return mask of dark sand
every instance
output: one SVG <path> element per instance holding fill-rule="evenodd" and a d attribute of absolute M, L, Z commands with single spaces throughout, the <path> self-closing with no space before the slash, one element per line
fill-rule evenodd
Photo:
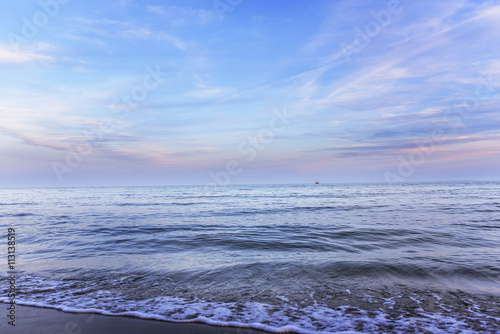
<path fill-rule="evenodd" d="M 150 320 L 119 316 L 109 316 L 87 313 L 68 313 L 53 309 L 23 306 L 16 305 L 16 316 L 15 327 L 8 325 L 7 308 L 10 304 L 0 303 L 0 333 L 5 334 L 15 333 L 32 334 L 60 334 L 109 333 L 130 334 L 134 333 L 147 334 L 172 333 L 189 334 L 262 334 L 266 332 L 251 329 L 213 326 L 199 323 L 178 323 Z"/>

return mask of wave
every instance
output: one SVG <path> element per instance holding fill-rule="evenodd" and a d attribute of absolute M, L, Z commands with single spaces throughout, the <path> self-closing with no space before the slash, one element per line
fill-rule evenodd
<path fill-rule="evenodd" d="M 38 277 L 31 277 L 31 283 L 40 285 L 20 292 L 16 304 L 52 308 L 68 312 L 91 312 L 105 315 L 130 316 L 139 318 L 178 322 L 203 322 L 211 325 L 253 328 L 270 332 L 321 333 L 351 332 L 374 333 L 382 332 L 401 333 L 415 332 L 448 333 L 478 332 L 493 333 L 500 329 L 499 302 L 487 296 L 470 294 L 458 291 L 447 291 L 428 289 L 418 289 L 405 287 L 373 289 L 362 289 L 344 288 L 328 298 L 322 298 L 313 291 L 306 293 L 304 303 L 297 303 L 287 294 L 275 293 L 274 299 L 254 297 L 248 298 L 241 297 L 234 300 L 222 300 L 216 298 L 184 297 L 162 294 L 149 298 L 134 298 L 130 295 L 113 289 L 109 283 L 107 289 L 96 289 L 92 287 L 75 287 L 72 281 L 60 282 L 48 281 Z M 5 302 L 9 302 L 5 297 L 0 297 Z"/>
<path fill-rule="evenodd" d="M 0 217 L 23 217 L 32 216 L 36 216 L 39 214 L 31 213 L 8 213 L 4 214 L 0 214 Z"/>

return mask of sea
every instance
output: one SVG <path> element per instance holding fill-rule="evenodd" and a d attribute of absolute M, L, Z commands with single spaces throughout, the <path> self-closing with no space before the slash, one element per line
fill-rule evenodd
<path fill-rule="evenodd" d="M 0 301 L 8 303 L 7 237 L 9 228 L 15 231 L 16 304 L 52 308 L 70 312 L 90 312 L 178 322 L 200 322 L 214 325 L 252 328 L 278 333 L 500 333 L 500 182 L 423 182 L 417 183 L 311 184 L 267 185 L 105 187 L 0 189 L 0 243 L 4 256 L 0 263 Z"/>

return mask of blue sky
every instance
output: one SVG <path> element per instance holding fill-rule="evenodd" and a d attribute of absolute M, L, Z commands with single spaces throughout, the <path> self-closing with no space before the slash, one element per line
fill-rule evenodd
<path fill-rule="evenodd" d="M 34 186 L 279 183 L 322 182 L 450 180 L 472 179 L 481 180 L 500 179 L 500 42 L 500 3 L 496 1 L 299 1 L 223 0 L 143 1 L 127 0 L 89 1 L 63 0 L 21 1 L 7 0 L 0 3 L 0 68 L 1 72 L 0 125 L 0 186 Z"/>

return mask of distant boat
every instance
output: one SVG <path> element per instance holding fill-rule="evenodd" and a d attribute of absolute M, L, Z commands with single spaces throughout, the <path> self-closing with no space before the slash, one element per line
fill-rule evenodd
<path fill-rule="evenodd" d="M 315 184 L 319 184 L 319 181 L 316 181 Z"/>

